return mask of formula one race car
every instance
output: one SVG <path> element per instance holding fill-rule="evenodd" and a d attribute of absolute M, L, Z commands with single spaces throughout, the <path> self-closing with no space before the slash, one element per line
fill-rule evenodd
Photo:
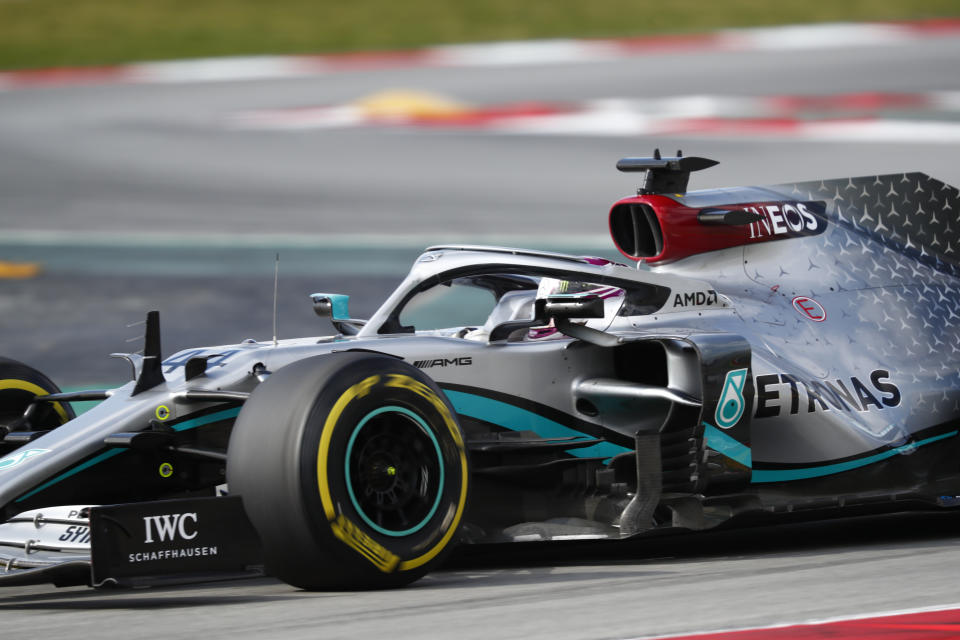
<path fill-rule="evenodd" d="M 615 202 L 608 217 L 614 244 L 638 269 L 600 259 L 496 247 L 434 245 L 419 257 L 407 277 L 369 321 L 351 319 L 345 295 L 313 294 L 314 309 L 333 323 L 338 335 L 199 348 L 161 359 L 158 314 L 148 313 L 143 355 L 128 354 L 134 380 L 112 391 L 63 393 L 38 372 L 14 361 L 0 360 L 0 523 L 0 584 L 147 584 L 258 570 L 308 590 L 403 586 L 435 567 L 455 543 L 628 538 L 672 530 L 703 530 L 749 514 L 805 512 L 821 517 L 855 512 L 960 506 L 960 310 L 958 190 L 920 173 L 685 192 L 690 173 L 716 164 L 711 159 L 655 156 L 620 160 L 620 170 L 645 172 L 637 195 Z M 75 418 L 70 401 L 103 399 L 99 405 Z"/>

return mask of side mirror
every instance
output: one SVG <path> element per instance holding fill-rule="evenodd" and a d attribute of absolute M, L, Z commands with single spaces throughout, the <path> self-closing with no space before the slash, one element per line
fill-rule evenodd
<path fill-rule="evenodd" d="M 335 329 L 343 335 L 356 335 L 361 327 L 367 324 L 365 320 L 350 318 L 349 309 L 349 294 L 312 293 L 310 297 L 313 303 L 314 312 L 320 317 L 330 319 Z"/>

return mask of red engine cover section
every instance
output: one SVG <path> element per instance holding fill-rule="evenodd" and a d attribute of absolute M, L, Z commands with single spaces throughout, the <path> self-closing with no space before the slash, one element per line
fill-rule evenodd
<path fill-rule="evenodd" d="M 612 206 L 609 217 L 610 234 L 619 251 L 629 259 L 654 264 L 677 260 L 693 255 L 743 245 L 820 234 L 827 226 L 824 202 L 788 200 L 719 205 L 702 208 L 690 208 L 664 195 L 642 195 L 622 199 Z"/>

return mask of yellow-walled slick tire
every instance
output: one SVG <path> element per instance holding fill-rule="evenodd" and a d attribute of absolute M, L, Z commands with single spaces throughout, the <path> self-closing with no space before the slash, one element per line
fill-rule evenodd
<path fill-rule="evenodd" d="M 455 543 L 467 504 L 470 471 L 464 440 L 451 405 L 437 385 L 417 369 L 397 358 L 374 353 L 344 352 L 304 359 L 274 372 L 247 400 L 234 426 L 228 450 L 227 476 L 231 495 L 240 495 L 248 516 L 262 539 L 268 572 L 297 587 L 314 590 L 335 589 L 391 588 L 411 583 L 435 567 Z"/>
<path fill-rule="evenodd" d="M 35 396 L 61 392 L 59 388 L 47 377 L 35 369 L 15 360 L 0 357 L 0 434 L 10 430 L 26 430 L 19 420 Z M 28 424 L 30 430 L 47 430 L 52 429 L 74 418 L 75 414 L 69 404 L 65 403 L 39 403 Z"/>

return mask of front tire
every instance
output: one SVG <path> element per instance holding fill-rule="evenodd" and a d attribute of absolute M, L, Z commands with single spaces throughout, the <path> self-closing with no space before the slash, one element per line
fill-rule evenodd
<path fill-rule="evenodd" d="M 269 572 L 295 586 L 307 589 L 390 588 L 411 583 L 435 567 L 454 544 L 466 505 L 470 470 L 463 437 L 450 404 L 435 383 L 417 369 L 396 358 L 372 353 L 342 352 L 300 360 L 273 373 L 247 400 L 234 426 L 228 452 L 227 475 L 231 493 L 241 495 L 246 512 L 260 535 Z"/>
<path fill-rule="evenodd" d="M 25 410 L 37 395 L 60 393 L 60 389 L 46 376 L 39 371 L 16 360 L 0 357 L 0 436 L 11 430 L 23 430 L 27 427 L 32 430 L 46 430 L 53 429 L 74 418 L 75 414 L 68 403 L 40 403 L 31 417 L 29 425 L 22 424 L 21 419 Z"/>

